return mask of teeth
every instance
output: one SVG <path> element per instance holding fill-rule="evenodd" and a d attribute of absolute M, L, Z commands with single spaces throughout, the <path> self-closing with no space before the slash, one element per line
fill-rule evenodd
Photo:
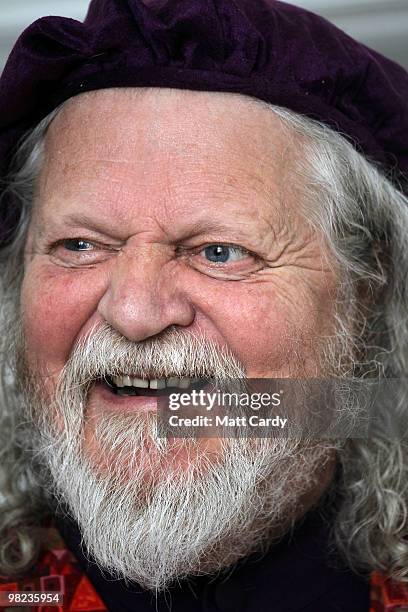
<path fill-rule="evenodd" d="M 184 378 L 179 380 L 179 388 L 184 389 L 185 389 L 189 387 L 191 383 L 189 378 Z"/>
<path fill-rule="evenodd" d="M 163 389 L 166 387 L 166 383 L 165 379 L 151 379 L 149 385 L 150 389 L 155 389 L 153 390 L 159 389 Z"/>
<path fill-rule="evenodd" d="M 112 379 L 114 383 L 117 387 L 124 387 L 124 384 L 123 377 L 114 377 Z"/>
<path fill-rule="evenodd" d="M 149 388 L 153 390 L 160 390 L 166 387 L 174 387 L 184 389 L 189 388 L 191 384 L 196 384 L 199 380 L 198 378 L 193 378 L 191 379 L 187 377 L 184 378 L 172 377 L 165 379 L 149 379 L 133 378 L 129 376 L 112 376 L 112 380 L 115 386 L 120 387 L 118 388 L 126 387 Z"/>
<path fill-rule="evenodd" d="M 166 386 L 169 387 L 173 387 L 185 389 L 190 388 L 191 384 L 195 383 L 199 381 L 199 379 L 191 379 L 187 377 L 181 378 L 175 377 L 171 377 L 167 379 L 166 380 Z"/>
<path fill-rule="evenodd" d="M 139 388 L 148 388 L 149 386 L 149 381 L 138 378 L 133 378 L 132 381 L 132 385 Z"/>

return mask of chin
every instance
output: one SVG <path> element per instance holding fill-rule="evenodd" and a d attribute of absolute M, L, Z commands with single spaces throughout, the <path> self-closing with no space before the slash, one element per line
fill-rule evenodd
<path fill-rule="evenodd" d="M 96 475 L 103 478 L 110 477 L 114 472 L 123 484 L 136 480 L 148 486 L 167 479 L 183 476 L 189 478 L 205 474 L 209 468 L 220 462 L 223 454 L 224 440 L 219 438 L 158 438 L 156 428 L 157 414 L 150 412 L 100 415 L 87 419 L 84 431 L 83 453 Z"/>

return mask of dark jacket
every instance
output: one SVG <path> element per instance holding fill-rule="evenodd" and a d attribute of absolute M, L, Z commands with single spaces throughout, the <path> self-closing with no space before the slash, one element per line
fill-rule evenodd
<path fill-rule="evenodd" d="M 262 557 L 251 557 L 221 576 L 194 578 L 172 588 L 158 598 L 134 584 L 130 585 L 103 575 L 95 564 L 86 559 L 80 545 L 80 533 L 74 522 L 59 517 L 46 528 L 43 551 L 31 573 L 16 580 L 0 576 L 0 591 L 58 591 L 64 594 L 64 604 L 46 608 L 31 606 L 22 609 L 34 612 L 128 612 L 280 612 L 392 612 L 399 605 L 408 603 L 408 591 L 401 586 L 389 583 L 378 574 L 371 575 L 371 598 L 369 580 L 356 575 L 344 566 L 329 548 L 328 526 L 319 513 L 310 513 L 293 534 L 289 535 Z M 1 612 L 7 610 L 7 606 L 0 605 Z"/>

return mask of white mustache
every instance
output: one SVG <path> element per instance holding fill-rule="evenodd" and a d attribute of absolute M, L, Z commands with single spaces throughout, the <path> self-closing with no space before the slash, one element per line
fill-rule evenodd
<path fill-rule="evenodd" d="M 92 329 L 74 348 L 64 368 L 62 378 L 68 377 L 73 382 L 80 385 L 90 384 L 95 380 L 130 373 L 134 376 L 144 379 L 156 379 L 174 377 L 230 379 L 244 378 L 245 368 L 226 346 L 219 346 L 212 340 L 201 334 L 193 334 L 174 327 L 164 331 L 159 336 L 137 343 L 128 340 L 108 324 L 104 323 Z"/>

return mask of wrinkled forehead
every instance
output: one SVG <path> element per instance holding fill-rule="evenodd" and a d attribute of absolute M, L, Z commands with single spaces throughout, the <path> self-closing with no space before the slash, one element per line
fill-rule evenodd
<path fill-rule="evenodd" d="M 116 206 L 118 215 L 129 209 L 142 214 L 155 208 L 159 217 L 163 214 L 189 215 L 191 210 L 203 205 L 220 212 L 220 207 L 240 215 L 243 211 L 262 216 L 278 210 L 283 202 L 288 204 L 293 183 L 290 179 L 295 151 L 295 137 L 266 104 L 239 94 L 161 89 L 129 89 L 104 90 L 83 94 L 68 101 L 51 125 L 46 140 L 46 160 L 41 177 L 39 205 L 42 209 L 58 211 L 69 204 L 73 209 L 91 205 L 100 207 L 100 215 Z"/>
<path fill-rule="evenodd" d="M 266 104 L 253 98 L 239 94 L 154 88 L 116 88 L 87 93 L 70 99 L 52 123 L 47 139 L 47 148 L 52 149 L 57 159 L 65 152 L 72 155 L 82 149 L 128 153 L 137 144 L 140 156 L 144 151 L 182 155 L 183 151 L 186 157 L 198 153 L 229 158 L 232 154 L 236 161 L 241 157 L 243 163 L 250 164 L 250 157 L 268 160 L 268 165 L 276 166 L 288 157 L 287 153 L 293 143 L 289 131 Z"/>

